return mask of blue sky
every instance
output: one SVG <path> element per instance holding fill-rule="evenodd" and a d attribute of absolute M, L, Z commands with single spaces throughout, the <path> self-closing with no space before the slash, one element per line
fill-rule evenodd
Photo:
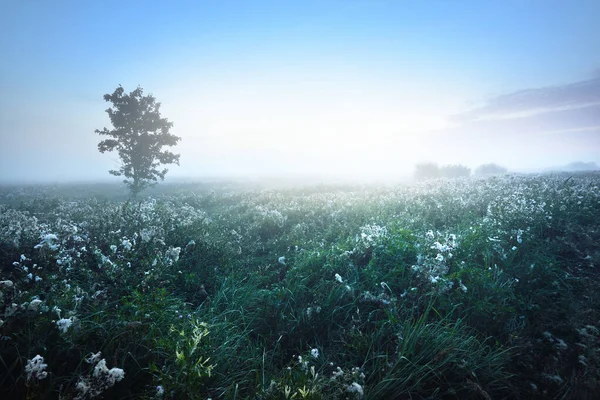
<path fill-rule="evenodd" d="M 325 173 L 368 176 L 404 174 L 417 162 L 462 163 L 472 166 L 491 161 L 522 170 L 568 163 L 577 160 L 600 162 L 600 1 L 375 1 L 193 1 L 189 2 L 115 1 L 96 2 L 24 0 L 4 3 L 0 21 L 0 180 L 69 180 L 108 179 L 107 170 L 119 165 L 117 156 L 98 153 L 96 146 L 101 139 L 93 130 L 110 126 L 102 96 L 121 84 L 129 92 L 139 85 L 162 102 L 162 114 L 176 124 L 171 132 L 183 138 L 175 151 L 181 154 L 181 167 L 171 166 L 170 176 L 248 176 Z"/>

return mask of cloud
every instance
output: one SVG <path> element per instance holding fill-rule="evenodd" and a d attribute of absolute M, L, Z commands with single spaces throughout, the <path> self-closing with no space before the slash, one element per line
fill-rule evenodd
<path fill-rule="evenodd" d="M 472 166 L 488 162 L 498 162 L 511 168 L 524 169 L 565 164 L 577 160 L 599 162 L 598 153 L 600 146 L 600 70 L 593 79 L 542 88 L 525 89 L 491 98 L 482 106 L 450 117 L 453 124 L 446 128 L 430 132 L 423 143 L 422 153 L 427 155 L 427 160 L 434 160 L 439 163 L 463 163 Z"/>
<path fill-rule="evenodd" d="M 481 120 L 494 120 L 526 118 L 539 113 L 549 118 L 551 113 L 555 112 L 559 114 L 566 111 L 600 105 L 600 68 L 592 79 L 566 84 L 540 88 L 526 89 L 488 99 L 485 105 L 451 117 L 452 121 L 464 124 Z"/>
<path fill-rule="evenodd" d="M 496 135 L 500 135 L 505 137 L 513 135 L 522 135 L 529 136 L 544 135 L 561 132 L 586 131 L 593 129 L 600 130 L 600 103 L 596 104 L 570 108 L 549 110 L 510 118 L 482 119 L 473 120 L 462 124 L 455 129 L 458 131 L 470 132 L 487 136 Z"/>

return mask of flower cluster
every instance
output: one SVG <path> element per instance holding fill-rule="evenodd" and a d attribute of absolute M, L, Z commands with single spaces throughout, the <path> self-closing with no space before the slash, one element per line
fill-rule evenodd
<path fill-rule="evenodd" d="M 114 367 L 110 369 L 107 367 L 105 359 L 101 358 L 101 352 L 90 354 L 85 360 L 88 364 L 92 364 L 94 367 L 87 376 L 81 377 L 76 386 L 78 393 L 75 399 L 83 399 L 96 397 L 106 390 L 110 388 L 120 381 L 124 379 L 125 373 L 123 369 Z"/>
<path fill-rule="evenodd" d="M 28 361 L 25 367 L 25 371 L 27 375 L 27 381 L 30 381 L 32 379 L 43 379 L 47 377 L 46 367 L 47 369 L 48 365 L 44 362 L 44 358 L 38 354 L 32 359 Z"/>

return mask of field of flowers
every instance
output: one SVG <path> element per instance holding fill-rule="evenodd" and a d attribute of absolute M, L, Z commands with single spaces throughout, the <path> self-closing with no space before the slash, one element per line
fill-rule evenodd
<path fill-rule="evenodd" d="M 600 173 L 583 174 L 497 177 L 449 181 L 439 180 L 395 186 L 327 186 L 263 189 L 237 185 L 163 185 L 138 202 L 128 202 L 120 189 L 83 186 L 0 187 L 0 392 L 4 398 L 274 399 L 600 399 Z"/>

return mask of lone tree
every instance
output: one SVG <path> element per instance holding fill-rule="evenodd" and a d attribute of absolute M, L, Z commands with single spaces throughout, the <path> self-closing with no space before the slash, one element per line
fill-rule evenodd
<path fill-rule="evenodd" d="M 168 132 L 174 124 L 160 115 L 160 103 L 151 95 L 143 96 L 143 89 L 138 86 L 132 93 L 124 94 L 124 88 L 120 85 L 112 94 L 104 94 L 104 100 L 112 103 L 113 107 L 106 109 L 114 129 L 94 130 L 99 134 L 111 137 L 98 143 L 98 148 L 101 153 L 117 150 L 121 161 L 121 166 L 119 170 L 110 170 L 111 175 L 127 177 L 124 181 L 135 198 L 139 192 L 157 183 L 159 178 L 163 181 L 168 169 L 157 169 L 162 164 L 179 164 L 179 155 L 166 150 L 161 150 L 165 146 L 174 146 L 182 139 Z"/>

